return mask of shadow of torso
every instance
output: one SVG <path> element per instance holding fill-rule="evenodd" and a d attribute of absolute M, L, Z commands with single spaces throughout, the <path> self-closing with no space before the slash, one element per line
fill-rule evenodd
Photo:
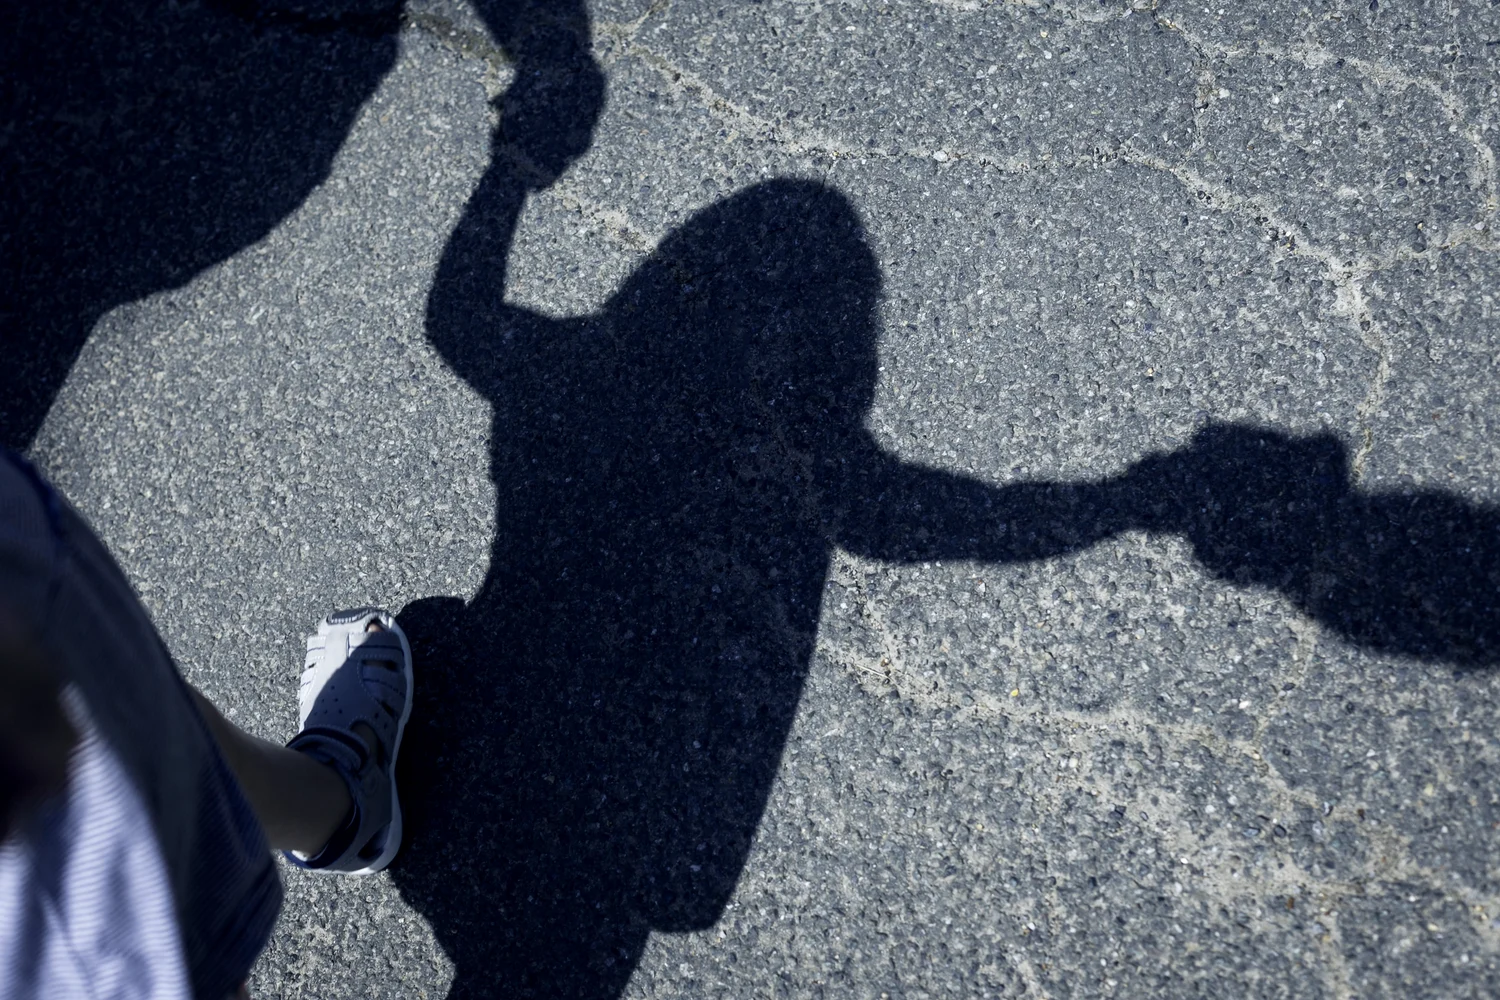
<path fill-rule="evenodd" d="M 455 994 L 608 996 L 621 989 L 650 929 L 690 930 L 716 921 L 741 871 L 773 780 L 811 655 L 829 554 L 823 471 L 851 447 L 875 380 L 873 311 L 879 276 L 856 217 L 841 197 L 813 184 L 776 181 L 714 206 L 673 235 L 598 317 L 558 321 L 510 306 L 487 310 L 456 275 L 446 302 L 435 289 L 429 334 L 458 372 L 494 404 L 491 471 L 497 492 L 497 525 L 488 578 L 472 603 L 422 602 L 402 615 L 418 661 L 418 701 L 403 787 L 421 789 L 408 808 L 418 816 L 396 879 L 431 922 L 460 970 Z"/>

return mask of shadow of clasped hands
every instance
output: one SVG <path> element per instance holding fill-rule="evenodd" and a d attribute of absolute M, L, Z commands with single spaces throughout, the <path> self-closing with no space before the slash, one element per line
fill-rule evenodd
<path fill-rule="evenodd" d="M 1307 614 L 1346 640 L 1372 649 L 1465 667 L 1493 666 L 1500 651 L 1500 518 L 1495 510 L 1434 489 L 1368 493 L 1353 486 L 1346 447 L 1331 435 L 1296 437 L 1249 426 L 1213 424 L 1201 429 L 1187 449 L 1144 459 L 1130 470 L 1136 527 L 1185 536 L 1202 566 L 1229 582 L 1279 590 Z"/>

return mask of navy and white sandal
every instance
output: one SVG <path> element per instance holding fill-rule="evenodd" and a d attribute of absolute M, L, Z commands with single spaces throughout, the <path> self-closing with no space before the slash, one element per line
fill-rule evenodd
<path fill-rule="evenodd" d="M 312 855 L 285 851 L 290 862 L 311 870 L 357 875 L 372 874 L 385 868 L 399 851 L 402 837 L 402 817 L 396 786 L 396 764 L 402 736 L 411 711 L 413 682 L 412 655 L 405 635 L 390 613 L 367 607 L 331 614 L 307 640 L 307 654 L 299 692 L 300 731 L 287 745 L 333 767 L 347 783 L 354 804 L 347 819 L 323 849 Z M 362 722 L 374 733 L 374 746 L 368 746 L 353 727 Z M 368 631 L 371 621 L 378 622 L 384 631 Z"/>

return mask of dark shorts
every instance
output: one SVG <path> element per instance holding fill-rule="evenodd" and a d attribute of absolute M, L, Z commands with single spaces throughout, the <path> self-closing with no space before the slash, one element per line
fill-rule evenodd
<path fill-rule="evenodd" d="M 132 781 L 154 828 L 170 881 L 189 979 L 194 996 L 215 1000 L 233 992 L 243 982 L 272 931 L 281 903 L 281 886 L 264 835 L 243 793 L 216 746 L 168 652 L 122 572 L 83 520 L 20 458 L 0 448 L 0 599 L 34 629 L 46 650 L 60 661 L 68 681 L 82 694 L 94 723 Z"/>

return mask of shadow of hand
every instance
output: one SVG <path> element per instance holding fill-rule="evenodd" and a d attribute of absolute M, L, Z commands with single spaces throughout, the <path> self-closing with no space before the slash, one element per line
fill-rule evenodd
<path fill-rule="evenodd" d="M 1471 666 L 1493 663 L 1500 650 L 1497 592 L 1500 580 L 1500 517 L 1494 509 L 1434 490 L 1364 491 L 1356 487 L 1346 446 L 1329 433 L 1303 437 L 1242 425 L 1214 424 L 1201 429 L 1187 448 L 1142 459 L 1124 476 L 1138 502 L 1134 526 L 1155 532 L 1181 534 L 1192 544 L 1195 557 L 1211 574 L 1236 584 L 1277 589 L 1313 617 L 1348 640 L 1377 649 Z"/>
<path fill-rule="evenodd" d="M 494 38 L 514 64 L 514 77 L 508 89 L 495 102 L 501 117 L 494 141 L 496 156 L 532 191 L 550 186 L 591 145 L 593 128 L 604 103 L 605 79 L 590 50 L 586 11 L 574 3 L 536 4 L 507 0 L 480 0 L 475 5 Z"/>

